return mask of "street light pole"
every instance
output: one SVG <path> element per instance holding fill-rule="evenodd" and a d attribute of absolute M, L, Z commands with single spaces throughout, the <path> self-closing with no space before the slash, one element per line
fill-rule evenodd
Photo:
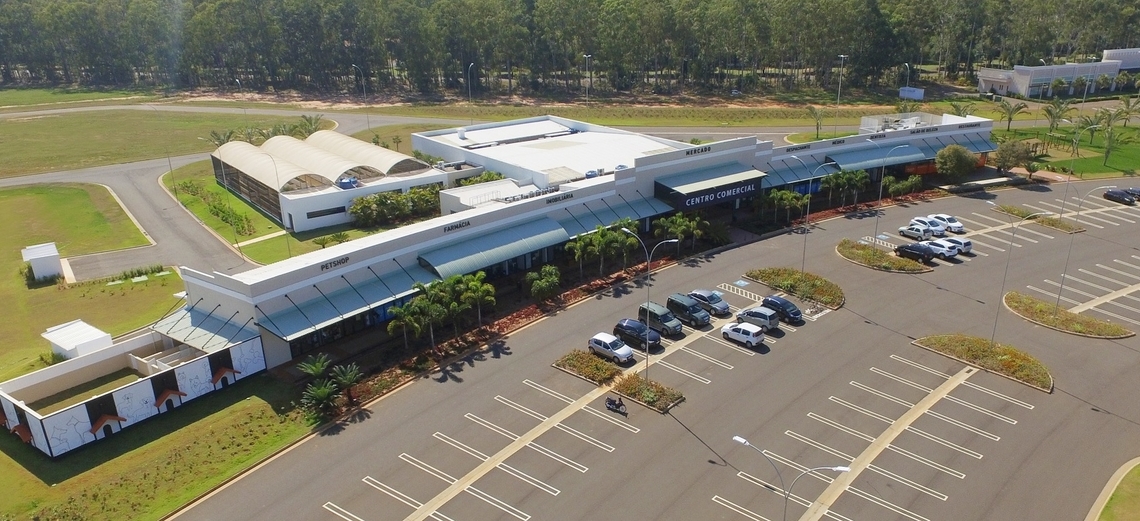
<path fill-rule="evenodd" d="M 177 202 L 178 191 L 177 193 L 177 183 L 174 176 L 171 159 L 169 151 L 169 147 L 164 145 L 166 147 L 165 152 L 168 164 L 168 170 L 171 176 L 173 191 L 175 197 Z M 155 106 L 151 105 L 146 105 L 156 112 L 157 115 L 159 112 Z"/>
<path fill-rule="evenodd" d="M 243 87 L 241 82 L 239 78 L 234 78 L 234 81 L 238 84 L 239 90 L 239 94 L 243 94 Z M 243 113 L 246 121 L 246 125 L 249 126 L 248 113 L 246 107 L 243 106 Z"/>
<path fill-rule="evenodd" d="M 880 175 L 880 180 L 878 194 L 878 201 L 876 208 L 875 231 L 873 237 L 878 238 L 878 229 L 881 210 L 881 203 L 883 183 L 885 176 L 885 162 L 889 155 L 898 149 L 909 147 L 909 145 L 905 144 L 893 147 L 883 158 Z M 875 145 L 880 151 L 882 147 L 876 141 L 869 139 L 865 140 Z"/>
<path fill-rule="evenodd" d="M 1053 316 L 1055 317 L 1059 310 L 1059 305 L 1067 276 L 1067 270 L 1069 263 L 1073 244 L 1076 233 L 1070 233 L 1070 242 L 1062 275 L 1054 311 Z M 1075 221 L 1079 224 L 1079 216 L 1084 200 L 1095 191 L 1103 189 L 1112 189 L 1117 187 L 1114 185 L 1100 186 L 1088 191 L 1084 196 L 1080 198 L 1076 213 L 1076 217 Z"/>
<path fill-rule="evenodd" d="M 833 134 L 837 135 L 837 128 L 839 116 L 839 106 L 841 93 L 843 73 L 845 61 L 849 56 L 847 55 L 839 55 L 841 62 L 837 94 L 836 111 L 836 118 L 833 129 Z"/>
<path fill-rule="evenodd" d="M 820 467 L 810 468 L 800 473 L 792 482 L 792 483 L 784 493 L 784 505 L 783 520 L 786 521 L 787 517 L 787 505 L 790 497 L 791 491 L 798 479 L 809 473 L 820 470 L 828 470 L 838 472 L 850 472 L 850 467 L 846 466 L 822 466 Z"/>
<path fill-rule="evenodd" d="M 369 130 L 371 129 L 370 124 L 370 118 L 367 111 L 367 105 L 368 101 L 367 96 L 366 82 L 366 78 L 361 68 L 355 64 L 351 64 L 355 71 L 359 71 L 361 79 L 361 83 L 363 94 L 364 102 L 365 106 L 366 124 Z"/>
<path fill-rule="evenodd" d="M 812 183 L 815 178 L 815 174 L 823 167 L 829 165 L 837 165 L 834 161 L 821 164 L 814 170 L 809 178 L 806 192 L 808 199 L 806 212 L 804 217 L 803 232 L 804 236 L 803 253 L 801 263 L 801 274 L 805 272 L 806 264 L 806 254 L 808 230 L 807 226 L 810 221 L 810 205 L 812 197 L 812 191 L 811 193 Z M 798 161 L 804 166 L 806 171 L 808 168 L 805 162 L 796 155 L 788 156 Z"/>
<path fill-rule="evenodd" d="M 650 303 L 651 269 L 651 260 L 656 248 L 663 244 L 672 243 L 677 243 L 679 239 L 669 239 L 658 242 L 652 249 L 648 249 L 644 241 L 634 232 L 622 226 L 621 230 L 637 239 L 642 246 L 647 258 L 646 275 L 646 289 L 647 293 L 646 308 L 648 314 L 648 307 Z M 644 379 L 649 382 L 648 372 L 650 363 L 650 357 L 648 337 L 648 316 L 646 322 L 646 354 L 645 375 Z"/>
<path fill-rule="evenodd" d="M 1004 291 L 1013 249 L 1013 242 L 1016 236 L 1016 231 L 1019 226 L 1027 220 L 1037 216 L 1052 215 L 1051 211 L 1044 211 L 1030 214 L 1024 217 L 1015 225 L 1012 220 L 1012 215 L 1007 214 L 1007 218 L 1012 228 L 1007 255 L 1007 262 L 1005 268 L 998 302 L 996 308 L 994 324 L 991 336 L 991 348 L 996 347 L 996 332 L 1001 309 L 1004 301 Z M 989 205 L 998 206 L 994 201 L 986 201 Z"/>
<path fill-rule="evenodd" d="M 747 439 L 740 436 L 733 436 L 733 441 L 742 444 L 755 450 L 763 456 L 772 466 L 774 470 L 775 470 L 780 481 L 781 490 L 784 491 L 786 488 L 784 481 L 780 472 L 774 461 L 770 457 L 766 455 L 764 451 L 750 444 Z"/>
<path fill-rule="evenodd" d="M 1073 149 L 1073 156 L 1071 157 L 1070 170 L 1070 177 L 1075 165 L 1075 160 L 1079 155 L 1079 145 L 1080 137 L 1086 129 L 1087 130 L 1092 131 L 1101 127 L 1101 125 L 1097 124 L 1095 125 L 1091 125 L 1087 127 L 1079 129 L 1074 136 Z M 1080 177 L 1083 179 L 1083 172 Z M 1091 145 L 1091 136 L 1090 138 L 1090 147 Z"/>
<path fill-rule="evenodd" d="M 583 57 L 585 58 L 586 70 L 589 79 L 586 90 L 586 103 L 588 107 L 589 101 L 589 93 L 592 86 L 592 76 L 590 73 L 590 61 L 593 55 L 589 54 L 584 54 Z"/>
<path fill-rule="evenodd" d="M 907 70 L 906 87 L 909 88 L 909 80 L 911 73 L 911 67 L 910 69 L 909 63 L 904 63 L 904 67 L 905 66 Z"/>
<path fill-rule="evenodd" d="M 473 104 L 472 99 L 472 69 L 474 65 L 474 62 L 471 62 L 467 69 L 467 79 L 469 95 L 469 105 Z M 471 124 L 473 124 L 473 111 L 471 117 Z"/>

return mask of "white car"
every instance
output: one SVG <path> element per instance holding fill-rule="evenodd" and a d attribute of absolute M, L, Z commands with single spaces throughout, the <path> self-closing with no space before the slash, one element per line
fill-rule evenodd
<path fill-rule="evenodd" d="M 746 322 L 730 323 L 722 327 L 722 335 L 724 339 L 737 341 L 750 348 L 763 343 L 764 337 L 761 327 L 757 325 Z"/>
<path fill-rule="evenodd" d="M 899 228 L 898 233 L 905 237 L 909 237 L 918 241 L 926 240 L 930 239 L 933 234 L 932 230 L 928 227 L 916 225 L 907 225 Z"/>
<path fill-rule="evenodd" d="M 919 243 L 930 247 L 936 256 L 944 260 L 957 256 L 959 250 L 951 244 L 939 240 L 937 241 L 923 241 Z"/>
<path fill-rule="evenodd" d="M 965 229 L 963 224 L 953 216 L 946 214 L 932 214 L 927 217 L 941 224 L 949 231 L 955 233 L 964 233 Z"/>
<path fill-rule="evenodd" d="M 933 235 L 941 237 L 945 235 L 947 229 L 939 221 L 926 217 L 915 217 L 907 225 L 916 225 L 925 226 L 931 229 Z"/>
<path fill-rule="evenodd" d="M 968 239 L 952 237 L 939 240 L 942 242 L 945 242 L 956 246 L 961 253 L 972 253 L 972 242 Z"/>
<path fill-rule="evenodd" d="M 627 362 L 633 359 L 633 350 L 621 340 L 610 334 L 602 332 L 593 336 L 588 343 L 588 349 L 590 352 L 612 360 L 616 363 L 622 363 Z"/>

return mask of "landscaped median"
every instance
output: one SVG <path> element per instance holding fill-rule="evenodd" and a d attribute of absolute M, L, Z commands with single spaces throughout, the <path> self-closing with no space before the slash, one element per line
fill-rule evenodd
<path fill-rule="evenodd" d="M 1076 233 L 1085 231 L 1086 229 L 1075 223 L 1067 221 L 1055 216 L 1049 215 L 1037 215 L 1029 220 L 1041 225 L 1047 227 L 1066 233 Z M 1039 212 L 1034 212 L 1024 208 L 1012 205 L 997 205 L 993 210 L 1015 217 L 1023 219 Z"/>
<path fill-rule="evenodd" d="M 837 245 L 836 250 L 839 255 L 850 261 L 876 270 L 899 273 L 919 273 L 932 271 L 932 268 L 910 259 L 899 257 L 869 244 L 854 241 L 845 238 Z"/>
<path fill-rule="evenodd" d="M 617 379 L 613 386 L 614 392 L 631 399 L 661 413 L 667 413 L 671 407 L 683 401 L 684 397 L 680 392 L 656 382 L 647 380 L 636 374 L 628 374 L 619 378 L 622 372 L 619 368 L 588 351 L 575 349 L 552 364 L 554 367 L 601 386 L 609 385 Z"/>
<path fill-rule="evenodd" d="M 1071 312 L 1057 306 L 1055 302 L 1049 302 L 1016 292 L 1008 292 L 1003 299 L 1006 307 L 1023 318 L 1040 325 L 1071 334 L 1093 338 L 1118 339 L 1133 336 L 1135 333 L 1117 324 Z"/>
<path fill-rule="evenodd" d="M 993 373 L 1001 375 L 1046 392 L 1052 393 L 1053 380 L 1049 370 L 1038 360 L 1025 352 L 1007 345 L 992 342 L 987 339 L 958 334 L 926 336 L 915 340 L 913 344 L 942 354 Z"/>
<path fill-rule="evenodd" d="M 839 286 L 832 282 L 817 275 L 786 267 L 768 268 L 751 270 L 745 273 L 745 277 L 758 281 L 775 289 L 781 290 L 800 298 L 821 304 L 831 309 L 837 309 L 842 306 L 845 300 L 843 292 Z"/>

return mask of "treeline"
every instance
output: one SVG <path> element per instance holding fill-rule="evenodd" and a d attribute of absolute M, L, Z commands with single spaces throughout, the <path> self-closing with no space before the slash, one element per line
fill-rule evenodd
<path fill-rule="evenodd" d="M 436 92 L 446 89 L 475 94 L 579 92 L 591 83 L 594 90 L 675 92 L 678 86 L 749 91 L 832 85 L 842 62 L 845 84 L 893 87 L 918 72 L 915 64 L 936 64 L 948 75 L 968 74 L 979 65 L 1035 64 L 1094 59 L 1103 48 L 1138 47 L 1140 15 L 1134 0 L 1069 1 L 1065 0 L 262 0 L 6 0 L 0 2 L 0 84 L 43 84 L 130 85 L 367 92 Z"/>

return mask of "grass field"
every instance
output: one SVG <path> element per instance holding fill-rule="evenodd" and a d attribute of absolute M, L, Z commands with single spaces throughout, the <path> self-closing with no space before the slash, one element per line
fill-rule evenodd
<path fill-rule="evenodd" d="M 212 131 L 221 131 L 247 126 L 266 127 L 281 123 L 295 123 L 297 118 L 245 115 L 159 112 L 147 110 L 109 110 L 94 112 L 6 119 L 0 127 L 0 142 L 5 143 L 4 161 L 0 163 L 0 178 L 33 173 L 74 169 L 144 160 L 214 150 L 213 145 L 201 139 Z"/>
<path fill-rule="evenodd" d="M 409 155 L 412 153 L 412 133 L 451 128 L 453 125 L 435 124 L 405 124 L 374 127 L 368 131 L 364 131 L 353 134 L 352 137 L 371 143 L 374 135 L 378 137 L 381 143 L 387 143 L 390 149 Z M 394 138 L 399 138 L 400 143 L 397 145 Z"/>
<path fill-rule="evenodd" d="M 1140 169 L 1140 131 L 1134 126 L 1116 128 L 1120 135 L 1129 141 L 1122 144 L 1105 159 L 1105 141 L 1103 133 L 1099 132 L 1091 139 L 1088 132 L 1082 132 L 1079 143 L 1080 157 L 1072 156 L 1070 138 L 1066 138 L 1067 145 L 1050 145 L 1049 155 L 1043 159 L 1046 169 L 1057 171 L 1061 168 L 1072 168 L 1076 174 L 1089 179 L 1111 177 L 1134 177 Z M 1049 127 L 1045 127 L 1016 128 L 1011 131 L 995 128 L 994 135 L 1004 137 L 1008 136 L 1018 139 L 1045 139 Z M 1067 125 L 1056 130 L 1054 134 L 1071 135 L 1073 129 Z"/>
<path fill-rule="evenodd" d="M 139 379 L 139 375 L 129 368 L 124 368 L 95 379 L 27 404 L 31 408 L 42 415 L 47 415 L 84 401 L 90 398 L 116 389 Z"/>
<path fill-rule="evenodd" d="M 34 109 L 41 110 L 50 106 L 66 104 L 70 105 L 93 102 L 107 103 L 136 102 L 152 99 L 156 97 L 155 93 L 148 91 L 86 89 L 58 89 L 21 88 L 17 89 L 0 89 L 0 110 L 13 111 Z"/>
<path fill-rule="evenodd" d="M 20 251 L 25 246 L 54 241 L 63 257 L 148 245 L 146 240 L 105 188 L 94 185 L 55 185 L 0 190 L 0 235 L 6 238 L 0 252 L 0 302 L 4 302 L 6 316 L 0 326 L 0 382 L 43 366 L 38 355 L 49 350 L 49 344 L 39 336 L 46 328 L 80 318 L 114 336 L 154 322 L 177 303 L 172 294 L 182 290 L 180 278 L 173 274 L 139 283 L 126 282 L 113 287 L 91 284 L 63 290 L 53 285 L 29 290 L 17 273 L 22 263 Z"/>
<path fill-rule="evenodd" d="M 1140 466 L 1134 468 L 1124 477 L 1098 517 L 1098 521 L 1129 521 L 1137 518 L 1137 514 L 1140 510 Z"/>

